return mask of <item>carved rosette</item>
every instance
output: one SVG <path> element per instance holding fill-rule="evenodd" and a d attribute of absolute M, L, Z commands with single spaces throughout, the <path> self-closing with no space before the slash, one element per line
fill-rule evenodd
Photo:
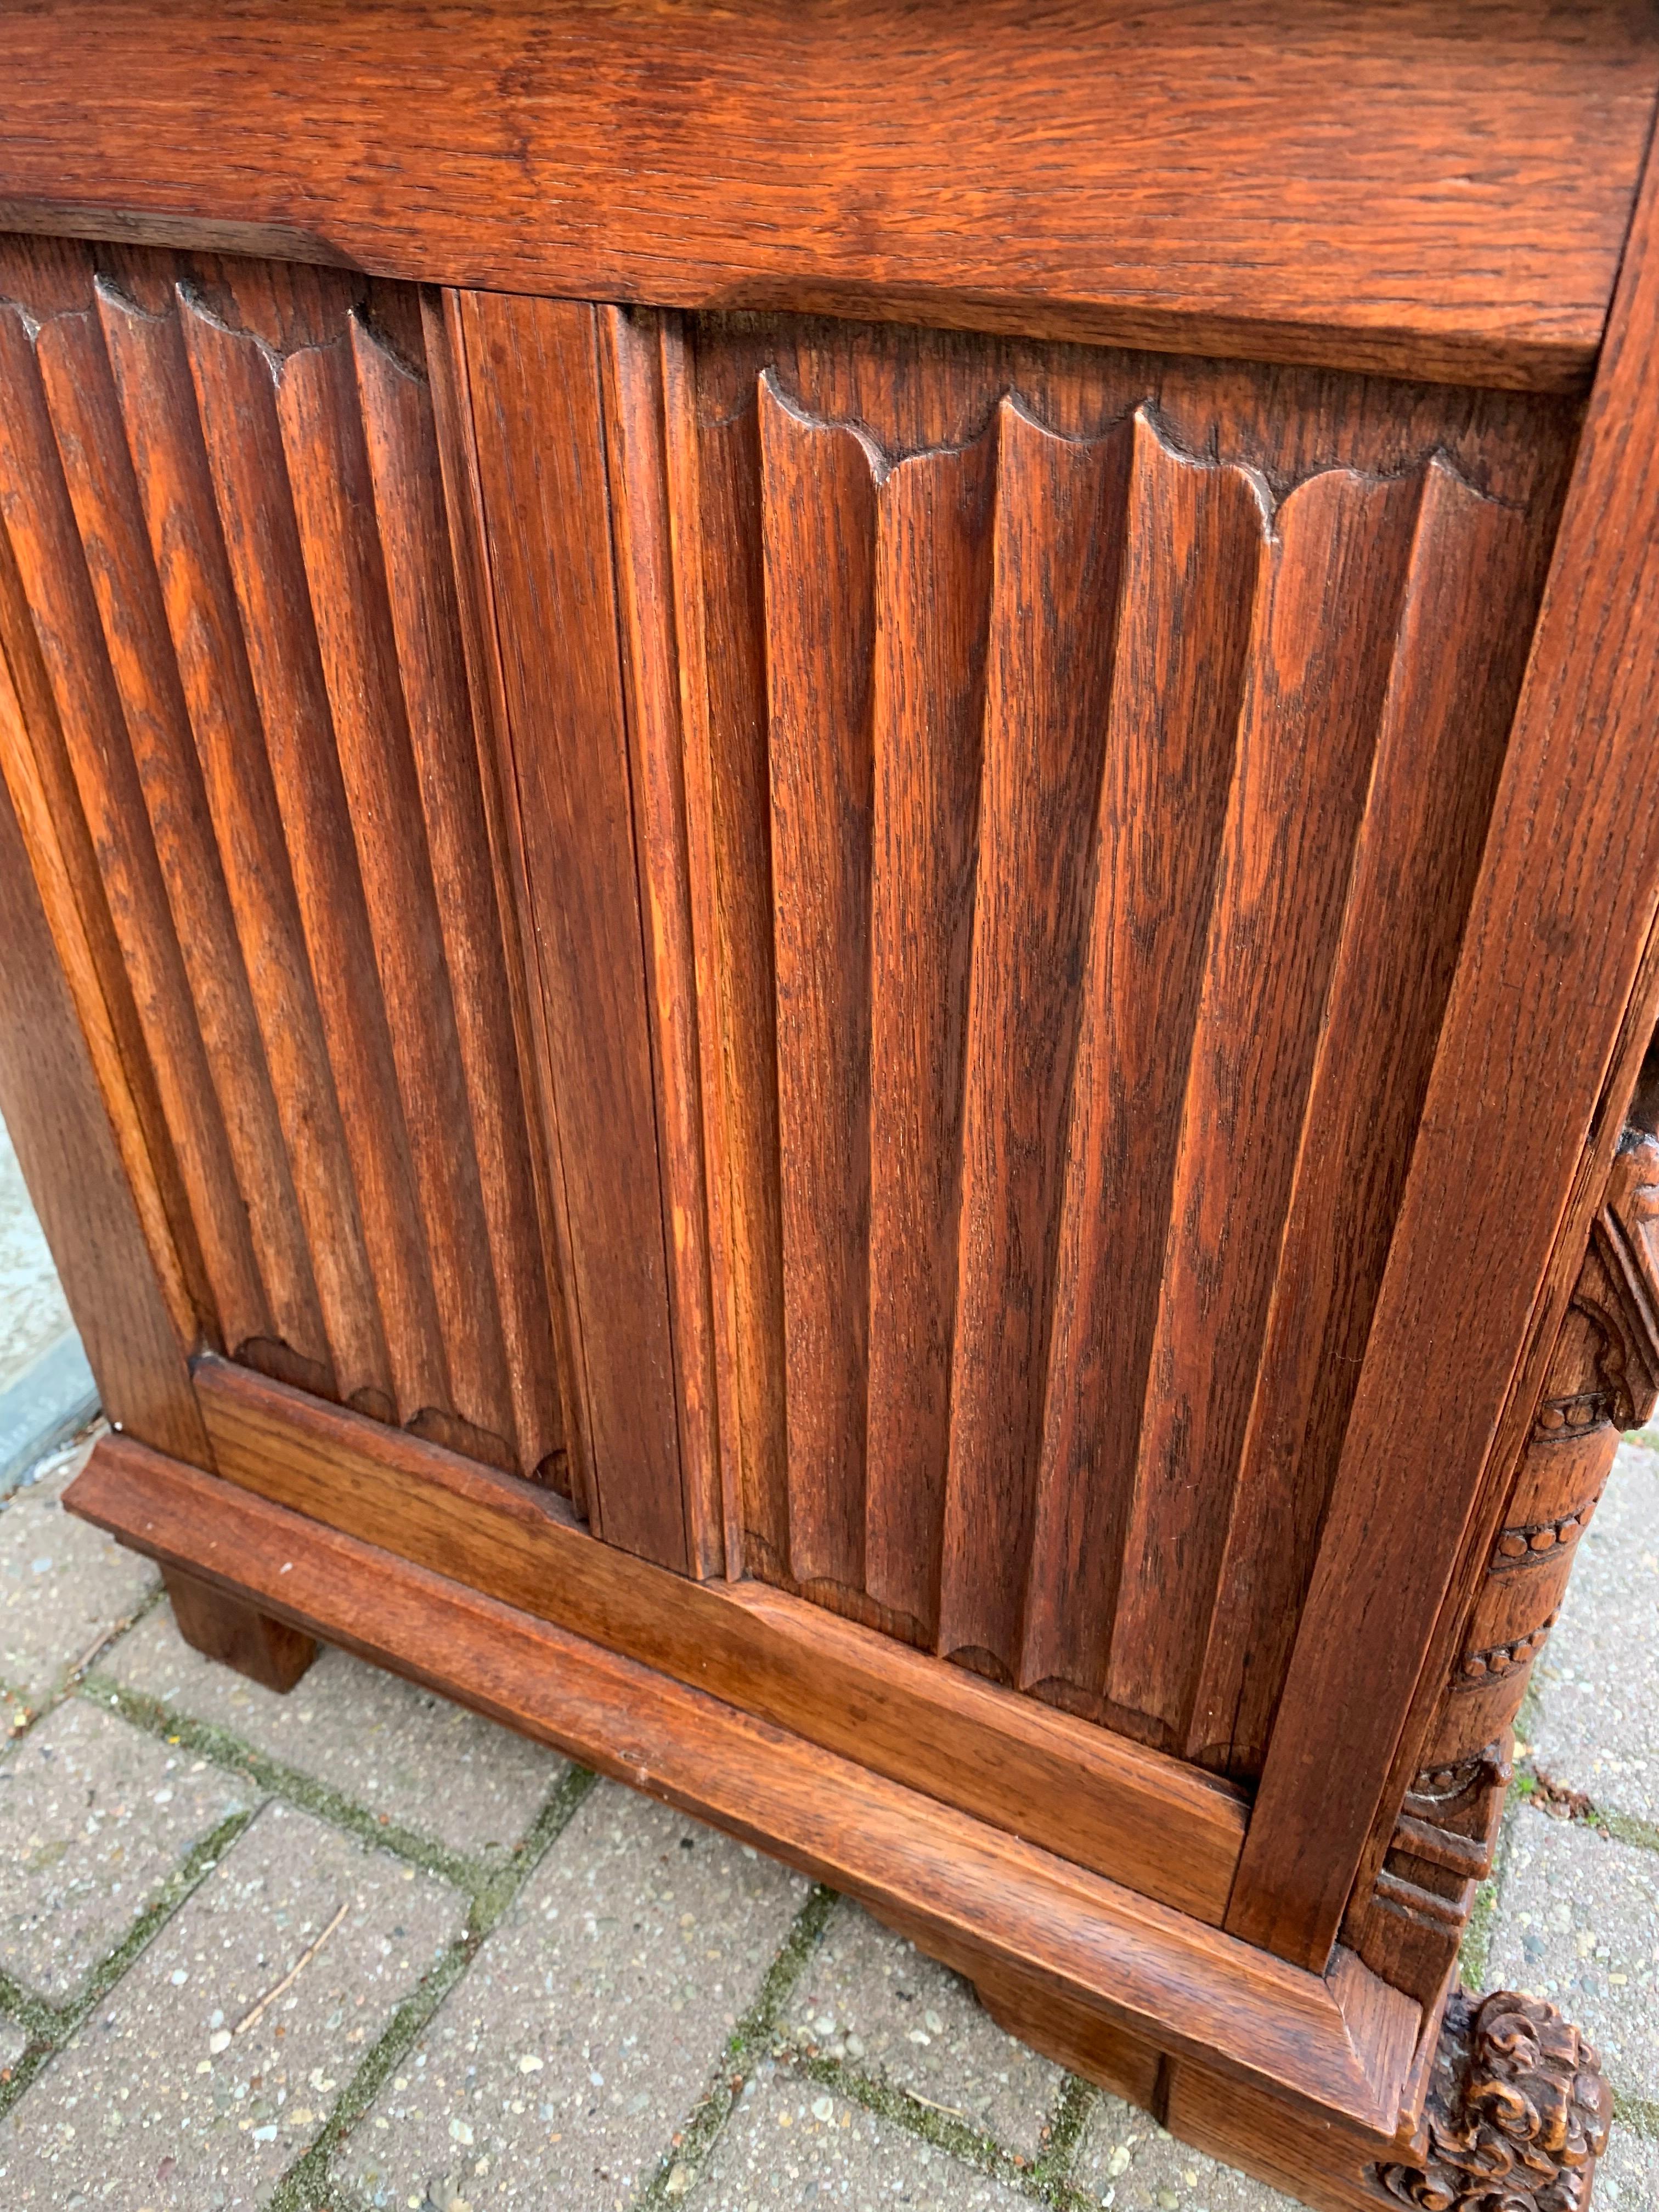
<path fill-rule="evenodd" d="M 1589 2204 L 1595 2163 L 1606 2148 L 1612 2101 L 1594 2046 L 1547 2001 L 1502 1990 L 1477 2003 L 1455 1994 L 1447 2006 L 1420 2141 L 1421 2160 L 1379 2166 L 1376 2177 L 1387 2194 L 1421 2212 L 1583 2212 Z"/>

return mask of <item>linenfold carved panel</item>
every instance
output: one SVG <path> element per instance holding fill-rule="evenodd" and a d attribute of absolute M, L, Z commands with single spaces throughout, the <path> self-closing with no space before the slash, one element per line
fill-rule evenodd
<path fill-rule="evenodd" d="M 724 1079 L 720 1176 L 732 1255 L 730 1317 L 749 1568 L 1000 1679 L 1231 1772 L 1255 1771 L 1271 1719 L 1382 1269 L 1518 678 L 1559 482 L 1560 423 L 1516 402 L 1029 347 L 1023 352 L 901 332 L 819 332 L 735 319 L 693 331 L 695 418 L 669 423 L 695 496 Z"/>
<path fill-rule="evenodd" d="M 42 881 L 76 908 L 99 969 L 80 995 L 122 1031 L 125 1072 L 155 1106 L 148 1134 L 204 1336 L 234 1358 L 529 1475 L 557 1472 L 562 1435 L 528 1129 L 416 296 L 328 273 L 15 240 L 0 261 L 0 631 L 29 726 L 3 732 L 4 765 Z"/>

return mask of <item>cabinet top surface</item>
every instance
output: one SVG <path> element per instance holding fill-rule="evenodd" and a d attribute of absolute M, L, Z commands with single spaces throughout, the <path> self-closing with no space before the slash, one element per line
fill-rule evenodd
<path fill-rule="evenodd" d="M 1169 0 L 1154 6 L 979 0 L 934 9 L 894 0 L 594 4 L 309 0 L 44 0 L 0 16 L 0 221 L 21 228 L 256 251 L 429 281 L 696 307 L 793 307 L 1366 368 L 1433 379 L 1571 389 L 1587 380 L 1604 321 L 1659 81 L 1659 20 L 1618 0 L 1565 9 L 1529 0 Z"/>

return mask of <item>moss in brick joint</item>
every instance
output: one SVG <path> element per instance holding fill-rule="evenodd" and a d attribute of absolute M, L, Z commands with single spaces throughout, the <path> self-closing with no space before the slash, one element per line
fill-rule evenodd
<path fill-rule="evenodd" d="M 94 1674 L 83 1679 L 80 1693 L 153 1736 L 183 1747 L 227 1771 L 249 1779 L 262 1790 L 313 1814 L 368 1844 L 385 1850 L 454 1887 L 468 1898 L 474 1911 L 503 1879 L 516 1880 L 521 1852 L 504 1862 L 471 1858 L 361 1807 L 337 1790 L 250 1747 L 225 1729 L 191 1718 L 155 1698 L 130 1691 L 107 1677 Z"/>
<path fill-rule="evenodd" d="M 162 1926 L 216 1867 L 252 1821 L 258 1808 L 256 1804 L 229 1816 L 195 1845 L 131 1924 L 122 1940 L 94 1967 L 74 1997 L 63 2006 L 52 2006 L 25 1991 L 8 1976 L 0 1973 L 0 2009 L 9 2013 L 31 2037 L 29 2046 L 13 2069 L 10 2081 L 0 2085 L 0 2118 L 11 2109 L 49 2058 L 63 2047 Z"/>
<path fill-rule="evenodd" d="M 595 1775 L 573 1765 L 555 1788 L 507 1868 L 496 1869 L 473 1899 L 466 1931 L 448 1948 L 395 2011 L 383 2033 L 357 2065 L 317 2136 L 284 2175 L 268 2203 L 266 2212 L 343 2212 L 347 2200 L 327 2171 L 335 2153 L 370 2108 L 386 2081 L 408 2052 L 448 1992 L 470 1966 L 477 1951 L 594 1784 Z"/>

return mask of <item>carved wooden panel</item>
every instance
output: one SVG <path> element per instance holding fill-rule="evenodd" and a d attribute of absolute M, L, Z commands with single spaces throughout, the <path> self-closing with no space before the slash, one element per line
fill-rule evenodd
<path fill-rule="evenodd" d="M 711 852 L 717 1096 L 707 1107 L 729 1275 L 721 1315 L 748 1569 L 1062 1705 L 1231 1773 L 1256 1771 L 1282 1680 L 1426 1083 L 1572 440 L 1569 409 L 1520 397 L 851 326 L 716 319 L 662 331 L 681 558 L 680 635 L 694 639 L 691 805 Z"/>
<path fill-rule="evenodd" d="M 23 717 L 0 734 L 6 773 L 61 942 L 86 945 L 79 1011 L 132 1090 L 179 1280 L 205 1340 L 246 1363 L 523 1474 L 561 1480 L 562 1434 L 550 1300 L 507 943 L 496 903 L 489 821 L 463 654 L 436 440 L 415 295 L 324 272 L 14 240 L 0 246 L 0 630 Z"/>

